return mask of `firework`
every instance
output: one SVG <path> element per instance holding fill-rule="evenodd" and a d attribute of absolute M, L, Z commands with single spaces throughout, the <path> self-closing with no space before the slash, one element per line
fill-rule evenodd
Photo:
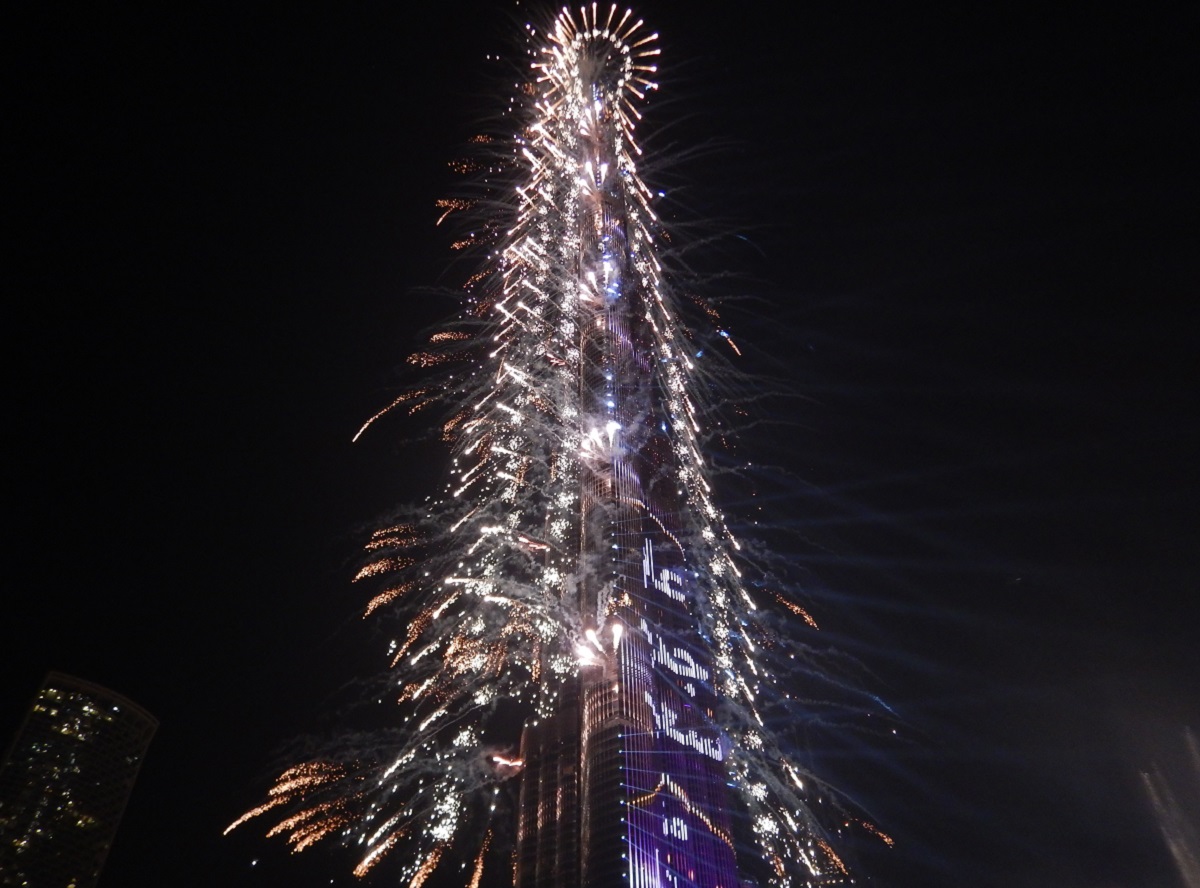
<path fill-rule="evenodd" d="M 507 168 L 514 176 L 506 193 L 464 246 L 487 252 L 486 268 L 466 284 L 466 310 L 409 360 L 439 378 L 397 398 L 387 410 L 444 405 L 443 436 L 453 446 L 449 482 L 436 501 L 373 535 L 355 581 L 369 587 L 364 613 L 395 629 L 377 699 L 395 706 L 397 728 L 284 771 L 264 802 L 234 823 L 269 813 L 295 851 L 327 837 L 355 847 L 357 876 L 393 855 L 407 885 L 420 886 L 446 860 L 471 861 L 463 883 L 478 884 L 485 865 L 512 868 L 513 851 L 496 837 L 514 816 L 495 813 L 517 796 L 504 785 L 533 764 L 518 749 L 514 718 L 532 750 L 536 726 L 562 724 L 572 698 L 587 711 L 581 756 L 611 724 L 622 748 L 629 828 L 656 834 L 655 844 L 681 853 L 704 840 L 716 850 L 712 872 L 733 867 L 734 847 L 748 843 L 764 879 L 780 886 L 838 882 L 847 872 L 812 809 L 829 791 L 785 752 L 770 727 L 795 711 L 782 679 L 796 677 L 796 648 L 770 630 L 743 574 L 747 566 L 714 498 L 703 456 L 710 405 L 701 395 L 695 345 L 664 271 L 653 193 L 639 177 L 635 122 L 655 83 L 657 40 L 632 13 L 590 7 L 558 15 L 544 32 L 530 26 L 531 75 L 513 101 L 520 128 L 507 142 L 482 141 L 500 157 L 463 170 Z M 659 885 L 657 853 L 630 838 L 631 883 Z M 806 609 L 773 591 L 774 599 L 816 628 Z M 439 202 L 443 220 L 472 203 L 457 199 Z M 676 875 L 671 885 L 714 884 L 701 876 Z M 684 755 L 693 765 L 662 764 Z"/>

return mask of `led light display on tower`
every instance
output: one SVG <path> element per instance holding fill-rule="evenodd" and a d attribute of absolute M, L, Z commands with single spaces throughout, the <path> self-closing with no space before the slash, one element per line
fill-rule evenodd
<path fill-rule="evenodd" d="M 371 744 L 356 739 L 282 773 L 263 804 L 234 823 L 271 811 L 280 815 L 270 834 L 283 834 L 297 851 L 329 836 L 356 848 L 360 876 L 391 855 L 411 888 L 452 860 L 465 861 L 463 882 L 475 888 L 487 868 L 513 869 L 519 887 L 737 888 L 748 873 L 777 885 L 831 884 L 847 876 L 809 806 L 821 789 L 776 743 L 763 712 L 778 712 L 787 693 L 776 677 L 786 643 L 761 629 L 756 602 L 738 573 L 737 545 L 713 499 L 703 455 L 707 433 L 695 349 L 667 280 L 653 194 L 639 176 L 635 123 L 654 82 L 658 41 L 631 12 L 591 6 L 556 16 L 545 31 L 529 26 L 529 76 L 511 101 L 515 134 L 482 140 L 512 177 L 490 180 L 489 208 L 465 240 L 487 256 L 484 266 L 465 286 L 466 311 L 412 358 L 433 380 L 400 396 L 388 410 L 444 411 L 440 428 L 454 455 L 444 494 L 375 533 L 357 580 L 376 587 L 365 611 L 394 631 L 376 698 L 398 706 L 396 731 Z M 447 216 L 466 207 L 463 201 L 445 201 Z"/>

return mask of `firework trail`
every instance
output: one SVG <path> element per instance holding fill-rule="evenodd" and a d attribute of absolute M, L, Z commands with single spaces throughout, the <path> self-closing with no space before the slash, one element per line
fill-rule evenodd
<path fill-rule="evenodd" d="M 738 797 L 738 844 L 748 844 L 765 882 L 782 886 L 841 882 L 847 871 L 813 809 L 834 807 L 835 795 L 786 752 L 771 727 L 800 718 L 802 705 L 785 684 L 816 670 L 799 646 L 777 632 L 783 606 L 808 627 L 816 624 L 803 607 L 774 590 L 761 610 L 742 574 L 749 569 L 715 502 L 703 456 L 712 406 L 691 355 L 697 351 L 662 267 L 662 233 L 650 190 L 639 177 L 635 123 L 655 78 L 656 39 L 632 13 L 591 7 L 558 15 L 544 33 L 530 26 L 531 76 L 513 101 L 520 128 L 499 151 L 515 179 L 471 239 L 490 259 L 466 286 L 466 311 L 409 360 L 437 377 L 380 412 L 442 408 L 442 435 L 452 448 L 450 480 L 437 500 L 373 534 L 355 581 L 371 588 L 363 614 L 395 628 L 377 698 L 396 704 L 396 730 L 349 742 L 281 773 L 266 800 L 228 828 L 266 814 L 296 852 L 326 837 L 355 847 L 360 877 L 392 854 L 405 885 L 420 886 L 444 860 L 467 861 L 463 883 L 477 885 L 485 866 L 512 869 L 512 855 L 494 833 L 512 821 L 502 786 L 522 770 L 511 725 L 551 719 L 572 682 L 635 638 L 659 671 L 691 692 L 701 683 L 713 701 L 699 730 L 684 731 L 672 711 L 652 712 L 660 732 L 717 762 Z M 691 621 L 686 645 L 646 624 L 635 590 L 657 596 Z M 457 199 L 440 204 L 446 216 L 468 207 Z"/>

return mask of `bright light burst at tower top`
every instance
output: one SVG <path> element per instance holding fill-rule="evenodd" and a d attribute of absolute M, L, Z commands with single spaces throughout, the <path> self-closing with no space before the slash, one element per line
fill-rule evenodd
<path fill-rule="evenodd" d="M 552 718 L 580 674 L 612 659 L 623 644 L 642 644 L 655 667 L 695 700 L 698 686 L 714 699 L 699 727 L 686 727 L 669 703 L 645 694 L 657 733 L 717 763 L 735 792 L 739 843 L 763 870 L 757 877 L 778 886 L 833 884 L 849 877 L 814 809 L 834 809 L 836 796 L 787 752 L 771 727 L 804 717 L 787 684 L 806 680 L 820 671 L 803 652 L 807 649 L 778 634 L 777 600 L 814 630 L 811 616 L 799 605 L 777 592 L 761 605 L 742 576 L 749 571 L 711 489 L 704 453 L 712 389 L 664 269 L 663 230 L 652 206 L 655 196 L 638 175 L 640 108 L 655 88 L 657 39 L 631 11 L 564 8 L 545 31 L 529 26 L 530 75 L 512 100 L 517 129 L 505 141 L 483 140 L 510 177 L 490 181 L 486 215 L 466 241 L 486 254 L 484 266 L 464 287 L 464 311 L 410 358 L 428 377 L 401 395 L 358 433 L 389 411 L 441 411 L 452 466 L 443 493 L 379 529 L 354 580 L 370 589 L 363 612 L 392 635 L 371 702 L 389 704 L 394 728 L 340 737 L 323 755 L 284 770 L 265 799 L 228 827 L 271 814 L 270 836 L 283 836 L 295 852 L 328 838 L 354 848 L 357 876 L 368 873 L 390 855 L 409 888 L 421 886 L 436 869 L 462 866 L 463 884 L 478 885 L 485 867 L 512 870 L 511 843 L 499 840 L 512 819 L 510 780 L 522 772 L 515 728 Z M 686 645 L 664 635 L 646 620 L 647 600 L 676 608 L 690 621 Z M 444 200 L 444 218 L 462 209 L 483 215 L 483 202 Z M 631 543 L 633 520 L 651 529 Z"/>

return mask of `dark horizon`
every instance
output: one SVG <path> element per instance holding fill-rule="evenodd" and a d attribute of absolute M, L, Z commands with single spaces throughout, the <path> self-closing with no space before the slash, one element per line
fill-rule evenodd
<path fill-rule="evenodd" d="M 749 526 L 758 502 L 786 520 L 766 533 L 792 549 L 824 642 L 855 656 L 911 732 L 899 740 L 853 737 L 815 751 L 898 845 L 863 857 L 861 885 L 1180 886 L 1139 774 L 1173 767 L 1184 792 L 1183 729 L 1200 727 L 1195 381 L 1196 181 L 1189 92 L 1192 16 L 963 8 L 936 20 L 869 6 L 793 10 L 794 26 L 764 10 L 661 6 L 637 10 L 662 37 L 662 87 L 646 114 L 647 179 L 665 189 L 667 221 L 728 235 L 696 267 L 737 266 L 712 286 L 749 371 L 781 377 L 797 394 L 742 437 L 739 452 L 787 470 L 762 476 L 756 498 L 726 490 L 730 513 Z M 0 747 L 5 745 L 46 672 L 60 669 L 129 696 L 161 721 L 100 884 L 354 884 L 346 855 L 316 848 L 297 858 L 250 829 L 224 840 L 219 832 L 262 794 L 281 743 L 326 725 L 325 703 L 379 657 L 348 574 L 364 531 L 391 507 L 432 493 L 445 464 L 437 446 L 400 443 L 420 425 L 390 421 L 351 445 L 359 425 L 386 403 L 420 330 L 455 311 L 453 299 L 429 290 L 456 278 L 435 202 L 456 187 L 448 166 L 505 89 L 516 14 L 482 3 L 413 15 L 387 6 L 269 12 L 220 6 L 143 12 L 26 10 L 14 17 L 13 156 L 7 182 L 16 319 L 7 329 L 17 402 L 7 427 L 14 468 L 11 606 L 1 625 Z M 650 147 L 679 162 L 654 173 Z"/>

